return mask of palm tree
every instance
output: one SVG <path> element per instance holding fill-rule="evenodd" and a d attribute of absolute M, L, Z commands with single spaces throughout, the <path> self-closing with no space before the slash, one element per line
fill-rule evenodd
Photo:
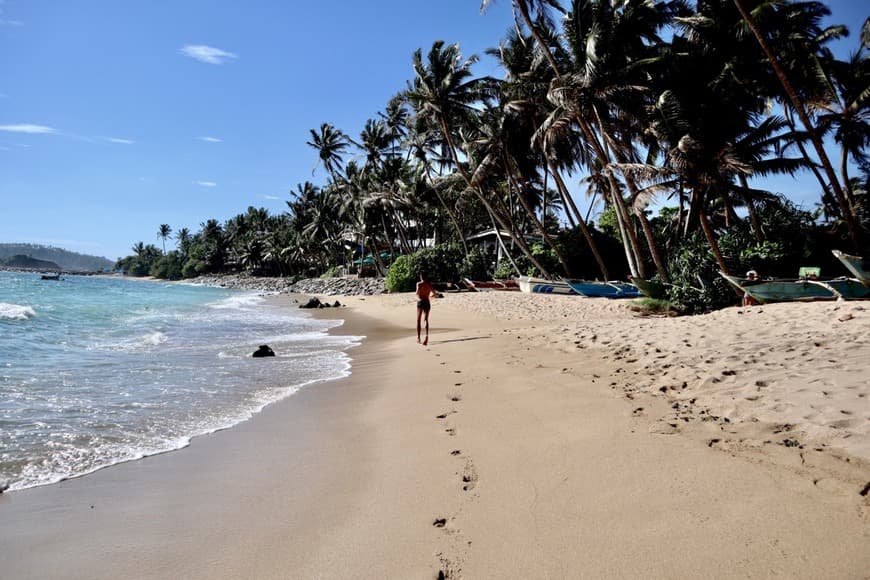
<path fill-rule="evenodd" d="M 747 26 L 755 37 L 776 75 L 788 100 L 800 119 L 808 134 L 827 178 L 847 227 L 849 235 L 856 250 L 861 248 L 860 236 L 854 213 L 840 183 L 837 175 L 828 157 L 822 141 L 822 137 L 810 118 L 807 108 L 791 81 L 764 32 L 761 28 L 753 15 L 746 7 L 744 0 L 733 0 Z M 764 1 L 752 12 L 762 12 L 776 7 L 781 1 L 774 0 L 769 2 Z M 800 3 L 809 10 L 814 8 L 815 2 Z M 831 12 L 824 10 L 827 14 Z"/>
<path fill-rule="evenodd" d="M 167 238 L 169 238 L 172 231 L 172 228 L 167 224 L 160 224 L 158 232 L 158 237 L 162 238 L 163 246 L 163 252 L 165 255 L 165 243 Z"/>
<path fill-rule="evenodd" d="M 492 93 L 492 87 L 485 81 L 472 78 L 471 67 L 478 60 L 475 55 L 463 61 L 458 45 L 449 45 L 445 47 L 443 41 L 435 41 L 424 65 L 421 50 L 415 51 L 413 58 L 415 77 L 406 94 L 417 115 L 434 130 L 438 131 L 445 144 L 451 161 L 470 191 L 486 209 L 491 219 L 502 229 L 511 232 L 511 237 L 520 249 L 544 276 L 550 275 L 532 254 L 522 236 L 515 235 L 507 221 L 496 209 L 487 197 L 472 182 L 471 175 L 460 157 L 453 133 L 456 128 L 467 126 L 477 114 L 475 105 Z"/>
<path fill-rule="evenodd" d="M 311 140 L 305 143 L 318 151 L 318 159 L 312 171 L 316 170 L 318 164 L 322 163 L 329 175 L 334 179 L 339 176 L 343 159 L 342 155 L 351 144 L 348 138 L 342 131 L 337 129 L 330 123 L 322 123 L 318 132 L 313 129 L 310 130 Z"/>
<path fill-rule="evenodd" d="M 182 256 L 187 256 L 189 249 L 191 241 L 191 235 L 189 229 L 185 227 L 183 227 L 176 232 L 176 239 L 178 242 L 178 246 Z"/>
<path fill-rule="evenodd" d="M 133 245 L 131 249 L 136 256 L 142 258 L 145 254 L 146 246 L 141 240 Z"/>

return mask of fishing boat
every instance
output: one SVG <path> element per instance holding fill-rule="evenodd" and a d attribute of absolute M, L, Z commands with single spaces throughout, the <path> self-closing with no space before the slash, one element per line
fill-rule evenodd
<path fill-rule="evenodd" d="M 860 281 L 866 285 L 870 284 L 870 268 L 868 268 L 868 264 L 862 257 L 853 255 L 846 254 L 838 250 L 832 250 L 833 255 L 840 260 L 845 267 Z"/>
<path fill-rule="evenodd" d="M 826 300 L 847 299 L 870 299 L 870 287 L 866 286 L 857 280 L 845 277 L 825 280 L 808 278 L 788 279 L 754 280 L 732 276 L 719 271 L 720 275 L 733 286 L 741 292 L 747 294 L 760 303 Z"/>
<path fill-rule="evenodd" d="M 555 294 L 572 295 L 577 295 L 577 293 L 565 280 L 549 280 L 526 276 L 519 276 L 518 281 L 521 292 L 532 293 Z"/>
<path fill-rule="evenodd" d="M 491 290 L 506 291 L 516 291 L 520 290 L 519 283 L 515 280 L 502 280 L 480 281 L 474 281 L 465 277 L 464 281 L 465 285 L 471 290 L 476 291 L 487 291 Z"/>
<path fill-rule="evenodd" d="M 62 280 L 61 275 L 62 274 L 44 274 L 40 276 L 42 280 L 47 280 L 58 281 Z"/>
<path fill-rule="evenodd" d="M 635 285 L 623 282 L 615 281 L 606 282 L 579 280 L 570 280 L 565 280 L 573 290 L 578 294 L 588 297 L 627 298 L 636 298 L 641 296 L 641 293 Z"/>

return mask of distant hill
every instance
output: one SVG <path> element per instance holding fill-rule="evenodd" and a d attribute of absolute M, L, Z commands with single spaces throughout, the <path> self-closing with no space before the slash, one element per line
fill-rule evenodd
<path fill-rule="evenodd" d="M 19 254 L 5 259 L 0 259 L 0 264 L 6 267 L 15 268 L 41 270 L 61 270 L 60 266 L 54 262 L 36 259 L 29 256 Z"/>
<path fill-rule="evenodd" d="M 15 243 L 0 243 L 0 265 L 8 267 L 20 267 L 38 269 L 58 269 L 66 271 L 96 271 L 111 270 L 114 266 L 114 262 L 104 257 L 76 253 L 60 248 L 35 244 Z M 42 261 L 53 264 L 53 268 L 46 266 L 18 266 L 7 263 L 11 258 L 28 258 L 38 262 Z"/>

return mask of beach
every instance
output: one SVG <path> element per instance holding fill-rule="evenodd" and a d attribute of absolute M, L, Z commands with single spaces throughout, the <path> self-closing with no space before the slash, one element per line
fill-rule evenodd
<path fill-rule="evenodd" d="M 3 578 L 735 578 L 867 578 L 870 570 L 870 312 L 860 301 L 735 307 L 696 317 L 642 317 L 622 301 L 500 292 L 447 294 L 433 302 L 429 345 L 415 343 L 413 294 L 342 297 L 342 308 L 317 311 L 315 316 L 344 318 L 345 324 L 334 332 L 368 337 L 353 350 L 350 377 L 309 386 L 233 428 L 197 438 L 185 449 L 115 466 L 61 483 L 0 495 L 0 566 Z M 271 298 L 296 308 L 288 295 Z"/>

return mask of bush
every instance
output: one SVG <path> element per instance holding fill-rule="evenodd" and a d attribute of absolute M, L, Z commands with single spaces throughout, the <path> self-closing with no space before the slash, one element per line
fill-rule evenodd
<path fill-rule="evenodd" d="M 324 272 L 320 277 L 324 279 L 334 278 L 339 276 L 339 266 L 332 266 Z"/>
<path fill-rule="evenodd" d="M 676 309 L 688 314 L 703 313 L 729 306 L 736 302 L 737 296 L 730 286 L 718 273 L 718 267 L 706 240 L 701 232 L 696 232 L 672 253 L 668 266 L 672 285 L 668 287 L 668 299 Z"/>
<path fill-rule="evenodd" d="M 149 274 L 154 277 L 162 279 L 173 280 L 177 280 L 183 277 L 183 272 L 182 263 L 177 253 L 172 252 L 161 257 L 150 267 Z"/>
<path fill-rule="evenodd" d="M 453 245 L 439 245 L 431 248 L 424 248 L 410 255 L 399 256 L 390 267 L 386 277 L 385 284 L 389 292 L 406 292 L 414 290 L 418 279 L 421 272 L 426 272 L 429 280 L 433 282 L 458 282 L 464 261 L 463 251 L 458 247 Z"/>
<path fill-rule="evenodd" d="M 404 255 L 398 257 L 389 268 L 385 281 L 385 286 L 389 292 L 408 292 L 414 290 L 418 276 L 412 271 L 412 255 Z"/>
<path fill-rule="evenodd" d="M 490 276 L 490 258 L 488 252 L 483 248 L 479 246 L 470 251 L 468 255 L 463 260 L 460 269 L 460 276 L 474 280 L 487 280 Z"/>

